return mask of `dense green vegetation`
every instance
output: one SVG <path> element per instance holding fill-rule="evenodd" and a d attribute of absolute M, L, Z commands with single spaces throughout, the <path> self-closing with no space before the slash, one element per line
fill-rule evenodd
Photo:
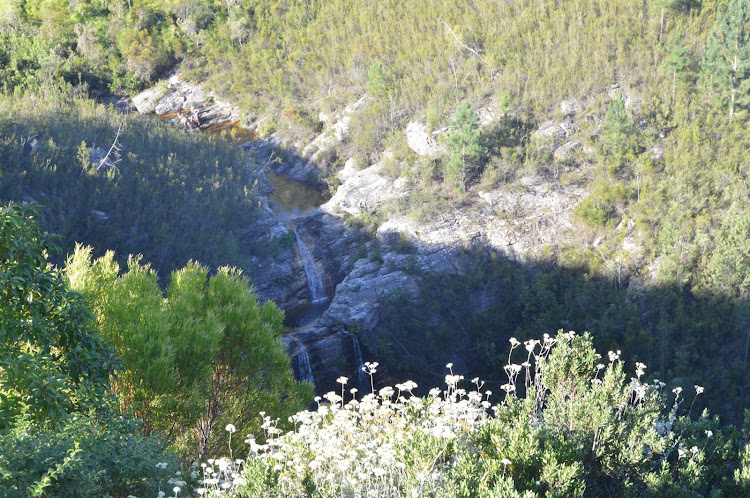
<path fill-rule="evenodd" d="M 229 424 L 237 424 L 254 433 L 260 428 L 258 411 L 264 411 L 275 418 L 300 410 L 312 399 L 312 386 L 299 384 L 293 378 L 289 359 L 281 342 L 283 313 L 272 303 L 260 306 L 247 281 L 237 271 L 225 267 L 209 278 L 207 268 L 193 263 L 173 273 L 164 299 L 155 272 L 135 258 L 128 259 L 128 272 L 121 274 L 111 251 L 95 261 L 91 261 L 92 249 L 79 246 L 66 264 L 65 275 L 72 288 L 82 293 L 96 313 L 96 325 L 121 356 L 125 366 L 112 384 L 124 411 L 130 410 L 143 421 L 145 430 L 163 432 L 183 454 L 198 458 L 215 454 L 226 446 L 226 435 L 222 428 Z"/>
<path fill-rule="evenodd" d="M 0 208 L 0 486 L 3 496 L 43 496 L 52 491 L 55 495 L 79 496 L 110 493 L 116 495 L 134 492 L 155 493 L 160 475 L 156 463 L 171 459 L 165 452 L 165 445 L 157 436 L 145 437 L 133 417 L 119 414 L 109 395 L 110 378 L 121 366 L 111 347 L 93 326 L 92 314 L 81 295 L 69 289 L 59 271 L 51 268 L 46 256 L 59 251 L 52 236 L 42 231 L 34 219 L 37 209 L 28 205 L 12 205 Z"/>
<path fill-rule="evenodd" d="M 325 396 L 331 404 L 294 416 L 300 427 L 263 444 L 254 444 L 257 454 L 245 464 L 245 481 L 237 488 L 254 496 L 316 495 L 321 496 L 366 495 L 457 497 L 515 497 L 560 496 L 625 497 L 648 496 L 744 496 L 750 491 L 748 426 L 723 428 L 706 414 L 690 417 L 696 399 L 702 396 L 702 386 L 674 390 L 675 402 L 667 403 L 664 383 L 641 381 L 647 366 L 637 362 L 635 371 L 613 351 L 604 358 L 593 349 L 590 336 L 570 332 L 522 342 L 513 337 L 505 365 L 506 383 L 490 391 L 480 379 L 465 382 L 448 363 L 445 390 L 433 389 L 424 398 L 413 395 L 416 384 L 410 381 L 383 388 L 359 401 L 343 402 L 350 397 L 344 390 Z M 486 414 L 492 404 L 493 417 Z M 375 365 L 366 365 L 374 373 Z"/>
<path fill-rule="evenodd" d="M 163 430 L 181 455 L 214 454 L 225 442 L 224 423 L 256 431 L 255 411 L 264 410 L 276 417 L 297 409 L 310 391 L 293 383 L 278 338 L 281 316 L 272 305 L 260 306 L 237 271 L 215 269 L 228 264 L 249 271 L 254 241 L 253 222 L 259 209 L 254 171 L 245 167 L 240 153 L 219 142 L 104 109 L 88 98 L 138 92 L 175 68 L 238 104 L 249 120 L 268 115 L 258 132 L 278 130 L 302 139 L 320 132 L 319 111 L 330 115 L 367 95 L 332 157 L 355 158 L 362 167 L 386 157 L 386 174 L 407 179 L 410 194 L 389 208 L 428 220 L 450 205 L 472 210 L 479 190 L 514 187 L 514 180 L 525 176 L 561 189 L 574 184 L 588 187 L 589 194 L 574 210 L 580 239 L 522 268 L 491 253 L 474 254 L 476 272 L 459 278 L 436 276 L 423 279 L 423 303 L 398 293 L 383 299 L 382 335 L 361 340 L 394 377 L 415 377 L 425 388 L 441 376 L 436 367 L 463 346 L 467 367 L 495 382 L 504 375 L 503 346 L 510 335 L 523 339 L 558 328 L 588 330 L 599 350 L 622 350 L 624 359 L 650 364 L 650 375 L 672 384 L 708 386 L 693 410 L 708 406 L 726 422 L 740 424 L 749 397 L 750 190 L 748 180 L 750 73 L 750 8 L 747 0 L 519 0 L 510 2 L 225 0 L 0 0 L 0 200 L 41 202 L 41 227 L 60 234 L 63 251 L 55 251 L 28 207 L 2 207 L 0 345 L 0 484 L 16 492 L 77 489 L 83 494 L 145 492 L 159 477 L 154 462 L 169 458 L 156 434 Z M 484 485 L 488 495 L 512 484 L 516 491 L 581 493 L 559 486 L 564 481 L 618 494 L 735 495 L 747 492 L 747 434 L 731 427 L 711 451 L 688 459 L 650 428 L 664 405 L 654 402 L 617 436 L 647 441 L 655 460 L 619 467 L 633 452 L 591 456 L 589 436 L 558 439 L 559 427 L 524 423 L 538 414 L 528 400 L 505 404 L 508 413 L 472 437 L 470 457 L 457 458 L 453 485 L 465 476 L 467 496 Z M 442 158 L 418 158 L 405 143 L 403 129 L 410 120 L 426 122 L 429 131 L 441 130 Z M 720 434 L 714 418 L 674 422 L 679 437 L 704 451 L 701 433 Z M 496 453 L 517 426 L 530 446 L 513 457 Z M 548 121 L 569 126 L 564 140 L 533 133 Z M 94 248 L 74 255 L 63 278 L 48 262 L 61 266 L 78 241 Z M 579 142 L 570 156 L 554 155 L 561 141 Z M 562 427 L 593 411 L 584 404 Z M 624 393 L 613 388 L 603 399 L 614 404 Z M 563 112 L 560 103 L 572 98 L 576 113 Z M 297 490 L 310 491 L 311 479 L 303 476 Z M 576 351 L 591 360 L 587 343 Z M 578 387 L 584 376 L 563 378 Z M 493 456 L 478 462 L 479 448 Z"/>
<path fill-rule="evenodd" d="M 61 244 L 66 253 L 71 253 L 76 242 L 93 245 L 97 255 L 113 249 L 124 265 L 128 254 L 141 254 L 163 278 L 192 259 L 199 259 L 214 268 L 228 264 L 243 268 L 249 267 L 245 248 L 255 242 L 249 234 L 259 206 L 254 194 L 256 186 L 256 169 L 246 167 L 242 155 L 227 144 L 136 116 L 124 116 L 108 110 L 92 101 L 74 97 L 63 87 L 55 100 L 33 95 L 0 98 L 0 200 L 33 200 L 44 205 L 42 227 L 62 235 Z"/>
<path fill-rule="evenodd" d="M 720 295 L 696 296 L 675 285 L 625 288 L 613 278 L 597 276 L 589 266 L 561 267 L 546 261 L 530 268 L 480 252 L 466 255 L 465 265 L 476 269 L 463 276 L 426 275 L 421 277 L 421 297 L 417 300 L 407 293 L 398 292 L 382 297 L 383 322 L 374 334 L 359 336 L 362 343 L 381 363 L 389 378 L 402 378 L 407 375 L 423 386 L 435 385 L 443 376 L 436 366 L 449 361 L 462 365 L 467 376 L 479 375 L 495 390 L 505 377 L 502 351 L 509 337 L 534 338 L 539 330 L 584 329 L 591 333 L 598 350 L 622 350 L 623 360 L 649 364 L 649 377 L 667 382 L 669 386 L 698 384 L 706 386 L 706 392 L 697 403 L 696 409 L 708 408 L 725 422 L 740 423 L 750 400 L 743 387 L 750 379 L 747 367 L 748 336 L 747 324 L 750 308 L 747 303 Z"/>
<path fill-rule="evenodd" d="M 127 273 L 121 275 L 112 251 L 92 262 L 92 249 L 79 247 L 63 271 L 52 267 L 47 256 L 59 251 L 51 235 L 41 230 L 35 219 L 39 209 L 29 205 L 11 204 L 0 209 L 0 465 L 0 486 L 3 496 L 58 496 L 123 495 L 135 492 L 153 494 L 172 473 L 177 460 L 212 455 L 227 445 L 228 434 L 220 428 L 238 422 L 247 430 L 259 430 L 258 411 L 281 417 L 301 409 L 312 398 L 312 386 L 295 382 L 284 346 L 280 341 L 283 315 L 272 302 L 260 307 L 246 280 L 235 270 L 223 268 L 210 279 L 206 268 L 194 263 L 173 274 L 165 300 L 155 272 L 131 256 Z"/>

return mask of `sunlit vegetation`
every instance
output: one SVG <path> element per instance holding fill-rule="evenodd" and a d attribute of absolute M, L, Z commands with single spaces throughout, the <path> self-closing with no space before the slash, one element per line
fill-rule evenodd
<path fill-rule="evenodd" d="M 247 440 L 256 455 L 236 485 L 250 493 L 446 492 L 455 496 L 610 495 L 736 496 L 748 493 L 747 424 L 740 428 L 748 397 L 750 261 L 750 133 L 750 9 L 746 0 L 476 0 L 472 2 L 327 0 L 0 0 L 0 201 L 37 202 L 42 208 L 11 204 L 0 211 L 0 488 L 12 494 L 154 494 L 176 458 L 221 454 L 236 425 L 249 433 L 261 429 L 279 446 Z M 435 366 L 463 347 L 467 366 L 492 382 L 515 368 L 504 361 L 505 341 L 563 328 L 591 331 L 591 338 L 559 337 L 555 351 L 538 361 L 558 382 L 535 387 L 544 399 L 507 397 L 493 419 L 479 410 L 482 399 L 468 398 L 474 410 L 451 438 L 406 429 L 413 443 L 374 441 L 405 456 L 386 469 L 367 454 L 323 462 L 302 448 L 321 432 L 376 413 L 389 430 L 405 420 L 432 424 L 431 406 L 450 413 L 458 391 L 455 382 L 444 399 L 372 395 L 362 406 L 333 397 L 316 413 L 296 416 L 302 430 L 281 434 L 270 417 L 284 418 L 309 401 L 310 387 L 293 382 L 279 337 L 282 316 L 273 304 L 260 305 L 238 269 L 249 270 L 258 234 L 253 227 L 261 209 L 256 172 L 239 151 L 218 140 L 105 108 L 95 98 L 132 95 L 176 70 L 239 106 L 244 121 L 264 117 L 257 136 L 278 132 L 302 143 L 324 129 L 319 113 L 333 116 L 360 99 L 344 141 L 329 152 L 334 168 L 353 157 L 362 168 L 383 160 L 385 176 L 405 179 L 409 194 L 386 208 L 428 222 L 451 207 L 472 209 L 481 190 L 517 188 L 522 176 L 562 190 L 572 183 L 588 191 L 572 212 L 578 238 L 523 267 L 482 248 L 466 275 L 421 278 L 423 301 L 400 292 L 383 296 L 380 336 L 359 338 L 388 374 L 436 385 Z M 618 359 L 612 359 L 598 384 L 592 345 L 621 352 L 626 362 L 645 362 L 660 380 L 628 384 Z M 440 142 L 437 158 L 418 157 L 405 142 L 404 128 L 419 120 Z M 709 391 L 687 408 L 664 402 L 673 386 L 707 385 Z M 359 223 L 373 233 L 390 213 L 367 213 Z M 723 418 L 688 420 L 706 405 Z M 479 310 L 474 304 L 475 292 L 495 299 Z M 564 138 L 537 132 L 565 124 Z M 341 470 L 343 461 L 362 472 L 361 480 Z M 92 247 L 72 255 L 76 241 Z M 60 234 L 58 251 L 46 231 Z M 376 247 L 369 257 L 384 262 Z"/>
<path fill-rule="evenodd" d="M 103 337 L 118 351 L 125 365 L 112 384 L 124 411 L 130 411 L 143 421 L 146 432 L 161 432 L 168 436 L 183 455 L 197 458 L 214 454 L 226 444 L 223 428 L 227 423 L 235 423 L 252 432 L 259 430 L 257 412 L 264 411 L 274 417 L 284 416 L 302 408 L 312 397 L 312 386 L 299 384 L 294 380 L 284 345 L 280 341 L 284 314 L 271 302 L 260 306 L 248 283 L 237 271 L 224 267 L 209 279 L 208 268 L 192 263 L 172 274 L 164 300 L 155 272 L 134 257 L 128 259 L 128 271 L 122 274 L 111 251 L 92 262 L 92 249 L 79 246 L 66 264 L 65 276 L 74 290 L 81 292 L 91 305 Z"/>

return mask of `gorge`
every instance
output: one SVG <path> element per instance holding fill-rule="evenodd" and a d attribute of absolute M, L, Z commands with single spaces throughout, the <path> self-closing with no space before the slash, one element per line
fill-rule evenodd
<path fill-rule="evenodd" d="M 316 380 L 316 392 L 321 394 L 336 388 L 335 379 L 344 374 L 369 388 L 369 382 L 361 381 L 363 357 L 358 336 L 381 355 L 383 341 L 390 342 L 410 361 L 427 367 L 419 352 L 409 351 L 403 342 L 395 343 L 383 323 L 382 302 L 394 293 L 423 308 L 420 285 L 437 275 L 451 275 L 460 278 L 476 270 L 484 257 L 497 256 L 522 263 L 540 252 L 552 250 L 572 238 L 570 215 L 583 191 L 569 186 L 563 190 L 552 183 L 529 178 L 518 191 L 498 189 L 480 192 L 476 208 L 466 209 L 456 205 L 427 223 L 391 211 L 394 203 L 410 195 L 411 188 L 404 178 L 392 179 L 383 172 L 387 158 L 371 166 L 359 170 L 351 158 L 337 174 L 339 185 L 330 200 L 321 192 L 319 178 L 326 173 L 328 152 L 346 139 L 349 120 L 366 104 L 364 98 L 344 109 L 337 118 L 332 118 L 318 136 L 309 143 L 286 143 L 280 132 L 262 139 L 257 136 L 258 121 L 236 125 L 238 112 L 230 105 L 211 96 L 209 105 L 200 87 L 173 77 L 169 80 L 165 95 L 162 84 L 132 98 L 140 113 L 159 112 L 174 120 L 188 109 L 200 117 L 200 128 L 215 132 L 222 125 L 229 125 L 221 135 L 246 151 L 251 163 L 261 168 L 258 183 L 261 192 L 268 196 L 263 232 L 257 234 L 269 244 L 288 238 L 295 242 L 266 257 L 253 257 L 254 265 L 250 276 L 259 298 L 272 300 L 286 311 L 287 341 L 297 378 Z M 408 145 L 427 158 L 435 154 L 436 142 L 417 125 L 407 128 Z M 488 311 L 501 297 L 492 288 L 479 291 L 468 313 L 475 315 Z M 437 361 L 469 365 L 475 361 L 458 350 L 449 348 L 437 355 Z M 356 223 L 364 216 L 383 216 L 375 231 Z M 425 318 L 439 324 L 440 311 L 428 312 Z M 163 94 L 158 100 L 153 97 L 156 88 Z M 386 379 L 389 371 L 386 365 L 381 375 Z"/>

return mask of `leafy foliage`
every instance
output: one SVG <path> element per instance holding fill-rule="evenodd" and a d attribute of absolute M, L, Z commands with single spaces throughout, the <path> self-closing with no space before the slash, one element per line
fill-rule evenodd
<path fill-rule="evenodd" d="M 633 141 L 635 136 L 635 131 L 633 123 L 627 113 L 622 95 L 618 94 L 616 98 L 613 99 L 606 112 L 604 125 L 602 131 L 602 145 L 606 157 L 610 164 L 610 171 L 617 172 L 623 163 L 627 160 L 632 161 L 635 148 Z"/>
<path fill-rule="evenodd" d="M 159 485 L 170 476 L 157 464 L 164 463 L 174 467 L 176 462 L 173 456 L 165 453 L 166 443 L 159 437 L 142 435 L 139 425 L 131 418 L 121 416 L 110 406 L 104 416 L 83 412 L 65 419 L 59 427 L 53 429 L 47 425 L 34 423 L 29 417 L 22 417 L 11 429 L 0 434 L 0 484 L 6 497 L 39 496 L 86 496 L 99 495 L 124 496 L 135 493 L 141 495 L 157 493 Z"/>
<path fill-rule="evenodd" d="M 718 25 L 713 29 L 706 43 L 705 55 L 702 61 L 702 76 L 712 98 L 728 111 L 730 125 L 733 120 L 736 112 L 745 110 L 750 103 L 750 30 L 748 26 L 750 12 L 747 2 L 740 0 L 732 0 L 724 13 L 719 19 Z"/>
<path fill-rule="evenodd" d="M 465 102 L 458 109 L 450 127 L 450 133 L 446 141 L 451 156 L 445 167 L 446 178 L 452 184 L 457 185 L 460 190 L 464 190 L 466 185 L 467 177 L 471 175 L 485 150 L 480 144 L 479 125 L 477 115 Z"/>
<path fill-rule="evenodd" d="M 240 423 L 249 430 L 255 430 L 255 412 L 262 410 L 277 417 L 298 410 L 312 397 L 311 386 L 297 383 L 292 376 L 290 361 L 280 340 L 283 315 L 273 303 L 259 305 L 246 280 L 236 270 L 221 268 L 216 275 L 208 278 L 208 268 L 192 263 L 173 273 L 164 300 L 155 272 L 134 257 L 129 258 L 128 272 L 121 274 L 111 252 L 92 262 L 92 249 L 79 246 L 68 261 L 66 275 L 72 286 L 89 299 L 97 316 L 97 323 L 106 337 L 123 357 L 125 368 L 113 383 L 124 410 L 131 409 L 144 423 L 148 431 L 159 430 L 168 435 L 183 454 L 200 456 L 215 453 L 216 449 L 225 445 L 224 432 L 214 429 L 230 423 Z"/>
<path fill-rule="evenodd" d="M 118 369 L 120 362 L 109 345 L 92 326 L 93 316 L 80 294 L 69 289 L 59 271 L 50 266 L 47 257 L 58 249 L 53 243 L 54 237 L 41 230 L 35 219 L 39 209 L 32 205 L 11 204 L 0 209 L 0 484 L 3 496 L 79 496 L 109 493 L 122 496 L 125 492 L 154 492 L 158 481 L 155 463 L 166 458 L 164 445 L 158 437 L 143 437 L 137 422 L 116 412 L 108 395 L 110 377 Z"/>
<path fill-rule="evenodd" d="M 703 392 L 697 385 L 693 395 L 676 388 L 674 402 L 669 406 L 663 383 L 641 382 L 646 366 L 637 362 L 635 376 L 630 376 L 618 353 L 610 352 L 606 360 L 593 349 L 590 335 L 560 334 L 522 343 L 512 337 L 503 393 L 493 393 L 477 378 L 468 383 L 447 364 L 446 390 L 432 389 L 426 397 L 414 396 L 415 382 L 408 381 L 345 403 L 347 378 L 342 378 L 342 395 L 331 392 L 315 412 L 301 412 L 293 417 L 299 428 L 279 435 L 271 418 L 264 425 L 271 438 L 266 444 L 255 443 L 241 480 L 249 494 L 266 496 L 366 494 L 405 495 L 424 493 L 434 496 L 486 497 L 499 496 L 733 496 L 745 489 L 747 434 L 739 434 L 732 428 L 723 430 L 706 413 L 695 419 L 677 413 L 681 404 Z M 495 416 L 487 416 L 490 397 L 502 399 L 491 408 Z M 377 364 L 367 364 L 368 372 L 375 373 Z"/>
<path fill-rule="evenodd" d="M 79 294 L 70 290 L 57 270 L 50 268 L 47 257 L 58 250 L 53 243 L 53 237 L 40 229 L 35 219 L 39 209 L 31 205 L 12 204 L 0 210 L 0 429 L 6 429 L 14 424 L 17 417 L 26 412 L 30 420 L 37 422 L 55 422 L 64 419 L 66 415 L 95 405 L 102 401 L 108 387 L 110 375 L 118 365 L 111 348 L 91 325 L 91 312 Z"/>

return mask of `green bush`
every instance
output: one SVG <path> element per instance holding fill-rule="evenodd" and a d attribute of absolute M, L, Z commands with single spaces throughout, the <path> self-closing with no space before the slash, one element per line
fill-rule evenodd
<path fill-rule="evenodd" d="M 646 366 L 636 362 L 634 375 L 627 374 L 619 352 L 609 352 L 606 359 L 594 351 L 589 334 L 560 333 L 556 336 L 521 343 L 513 337 L 505 371 L 509 380 L 494 394 L 478 378 L 469 382 L 447 365 L 446 390 L 434 389 L 425 397 L 414 396 L 415 383 L 408 381 L 345 403 L 347 378 L 341 377 L 342 391 L 328 393 L 316 411 L 301 412 L 291 418 L 299 425 L 293 432 L 278 432 L 275 421 L 266 416 L 264 426 L 268 440 L 261 444 L 250 438 L 252 452 L 243 477 L 229 483 L 239 493 L 269 496 L 311 495 L 324 496 L 356 495 L 481 497 L 536 496 L 734 496 L 747 487 L 746 439 L 733 429 L 723 430 L 705 414 L 695 419 L 679 414 L 681 404 L 702 393 L 703 387 L 695 386 L 694 395 L 675 388 L 673 403 L 668 403 L 663 382 L 642 383 Z M 367 362 L 366 371 L 373 375 L 379 365 Z M 488 399 L 500 399 L 493 407 Z"/>
<path fill-rule="evenodd" d="M 247 281 L 236 269 L 221 268 L 209 278 L 208 269 L 194 262 L 173 273 L 164 298 L 155 272 L 134 257 L 130 258 L 127 272 L 121 274 L 112 252 L 92 262 L 92 249 L 79 246 L 69 259 L 65 272 L 71 286 L 83 294 L 92 304 L 98 326 L 124 359 L 125 367 L 113 383 L 125 411 L 130 410 L 143 420 L 147 432 L 159 431 L 169 434 L 173 447 L 187 457 L 212 455 L 226 444 L 226 434 L 221 428 L 230 423 L 240 424 L 250 431 L 256 427 L 254 413 L 263 410 L 275 416 L 289 415 L 307 404 L 312 396 L 312 386 L 294 381 L 289 358 L 281 341 L 283 314 L 273 303 L 259 304 Z"/>
<path fill-rule="evenodd" d="M 155 495 L 161 486 L 166 489 L 166 481 L 172 473 L 166 470 L 177 468 L 174 457 L 166 452 L 166 442 L 157 435 L 145 437 L 140 431 L 139 425 L 132 418 L 119 416 L 111 406 L 106 415 L 91 413 L 79 413 L 68 417 L 58 426 L 34 423 L 29 417 L 22 417 L 11 429 L 0 434 L 0 494 L 7 497 L 38 496 L 98 496 Z"/>
<path fill-rule="evenodd" d="M 88 496 L 96 494 L 124 495 L 134 493 L 156 492 L 159 480 L 156 463 L 171 458 L 165 455 L 165 445 L 158 437 L 143 437 L 139 425 L 132 418 L 118 414 L 109 396 L 110 376 L 115 374 L 120 363 L 110 346 L 92 326 L 93 316 L 81 295 L 69 288 L 60 272 L 49 265 L 47 257 L 58 249 L 51 243 L 54 237 L 42 231 L 34 218 L 39 214 L 35 206 L 12 204 L 0 209 L 0 494 L 7 496 Z"/>
<path fill-rule="evenodd" d="M 11 204 L 0 208 L 0 430 L 11 427 L 22 413 L 35 422 L 53 424 L 68 414 L 88 410 L 101 402 L 109 387 L 109 377 L 119 365 L 112 348 L 92 326 L 92 315 L 81 295 L 69 289 L 59 271 L 49 266 L 48 257 L 60 250 L 53 244 L 54 236 L 42 231 L 36 221 L 39 207 L 27 204 Z"/>

